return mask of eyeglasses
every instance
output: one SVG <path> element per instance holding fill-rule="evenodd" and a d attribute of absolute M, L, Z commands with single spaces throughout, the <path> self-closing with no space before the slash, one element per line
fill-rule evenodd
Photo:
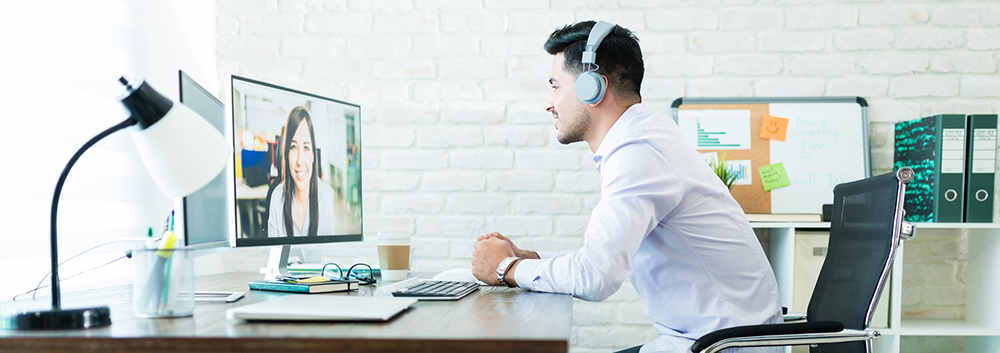
<path fill-rule="evenodd" d="M 370 265 L 363 263 L 357 263 L 353 265 L 345 272 L 337 263 L 326 263 L 321 270 L 321 275 L 332 280 L 340 280 L 345 279 L 354 280 L 358 280 L 360 284 L 374 284 L 377 282 L 373 275 L 373 271 Z M 336 267 L 336 272 L 328 276 L 327 273 L 327 267 L 332 265 Z M 333 272 L 332 267 L 330 272 Z"/>

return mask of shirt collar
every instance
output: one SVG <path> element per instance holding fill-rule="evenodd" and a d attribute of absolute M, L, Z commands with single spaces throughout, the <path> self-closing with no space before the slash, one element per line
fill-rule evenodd
<path fill-rule="evenodd" d="M 641 103 L 636 103 L 628 108 L 616 121 L 606 135 L 595 153 L 593 159 L 595 163 L 599 163 L 602 159 L 616 143 L 620 136 L 624 134 L 628 124 L 632 117 L 636 116 L 645 112 L 645 110 Z"/>

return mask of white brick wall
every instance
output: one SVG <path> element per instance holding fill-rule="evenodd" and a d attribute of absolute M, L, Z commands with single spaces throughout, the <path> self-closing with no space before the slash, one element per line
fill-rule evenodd
<path fill-rule="evenodd" d="M 599 184 L 587 146 L 560 146 L 555 138 L 550 115 L 542 110 L 552 58 L 541 47 L 553 28 L 584 19 L 609 19 L 635 30 L 645 55 L 647 72 L 641 93 L 648 108 L 665 111 L 677 97 L 828 96 L 862 95 L 870 104 L 873 174 L 892 169 L 892 123 L 931 114 L 975 112 L 996 113 L 1000 108 L 1000 6 L 997 2 L 825 0 L 474 0 L 219 0 L 217 27 L 220 82 L 228 82 L 228 74 L 239 74 L 363 104 L 365 230 L 393 229 L 414 232 L 415 267 L 423 271 L 468 265 L 473 238 L 487 231 L 502 231 L 526 248 L 553 251 L 580 246 L 592 206 L 599 200 Z M 906 243 L 903 300 L 904 317 L 963 318 L 967 237 L 962 231 L 924 231 L 917 240 Z M 657 336 L 629 284 L 605 303 L 576 302 L 571 351 L 602 352 L 642 343 Z M 903 351 L 952 351 L 962 340 L 913 338 L 903 341 Z"/>

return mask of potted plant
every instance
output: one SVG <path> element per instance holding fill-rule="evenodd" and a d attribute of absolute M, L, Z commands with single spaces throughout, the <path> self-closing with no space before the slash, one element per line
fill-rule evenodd
<path fill-rule="evenodd" d="M 733 170 L 726 165 L 726 159 L 724 154 L 715 158 L 709 159 L 708 163 L 713 172 L 717 175 L 727 188 L 731 190 L 737 176 Z"/>

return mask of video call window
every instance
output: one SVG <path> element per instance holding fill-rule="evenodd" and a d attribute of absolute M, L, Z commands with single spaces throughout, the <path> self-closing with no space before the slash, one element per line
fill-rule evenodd
<path fill-rule="evenodd" d="M 329 242 L 332 236 L 361 237 L 362 231 L 360 144 L 360 106 L 234 75 L 232 81 L 235 190 L 237 221 L 237 245 L 266 245 Z"/>

